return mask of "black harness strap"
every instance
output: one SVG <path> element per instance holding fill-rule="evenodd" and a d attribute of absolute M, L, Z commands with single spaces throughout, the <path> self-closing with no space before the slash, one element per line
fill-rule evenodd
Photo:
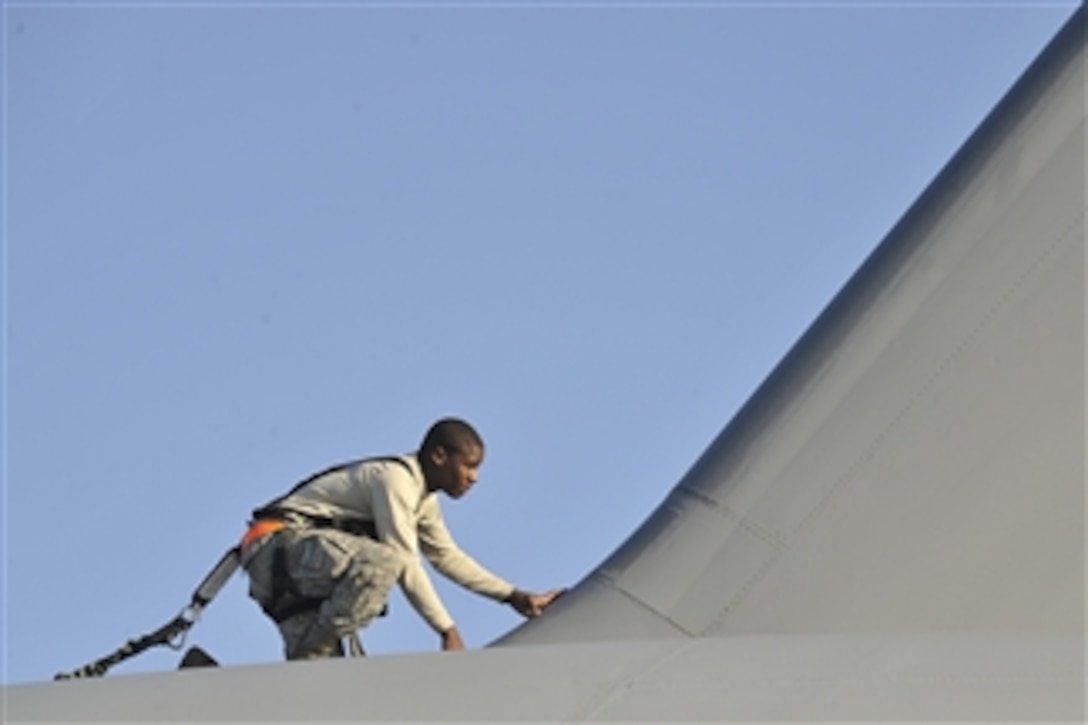
<path fill-rule="evenodd" d="M 301 481 L 286 493 L 253 512 L 253 519 L 277 517 L 283 510 L 278 507 L 282 502 L 316 480 L 328 475 L 349 469 L 365 463 L 382 462 L 397 463 L 412 473 L 411 467 L 406 460 L 400 457 L 390 456 L 384 456 L 358 460 L 332 466 Z"/>

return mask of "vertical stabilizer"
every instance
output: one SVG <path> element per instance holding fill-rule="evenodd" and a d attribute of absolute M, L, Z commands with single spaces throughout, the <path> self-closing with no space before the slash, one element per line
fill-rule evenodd
<path fill-rule="evenodd" d="M 645 524 L 546 617 L 507 634 L 499 643 L 578 641 L 639 637 L 774 633 L 969 631 L 1082 631 L 1084 626 L 1085 340 L 1085 12 L 1082 6 Z"/>

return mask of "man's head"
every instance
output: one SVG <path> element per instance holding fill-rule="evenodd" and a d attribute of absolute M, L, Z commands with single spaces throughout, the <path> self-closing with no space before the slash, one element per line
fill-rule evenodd
<path fill-rule="evenodd" d="M 425 436 L 418 455 L 428 490 L 433 491 L 443 491 L 452 498 L 459 498 L 469 491 L 478 478 L 477 470 L 483 461 L 484 447 L 481 437 L 471 425 L 461 419 L 446 418 L 434 423 Z"/>

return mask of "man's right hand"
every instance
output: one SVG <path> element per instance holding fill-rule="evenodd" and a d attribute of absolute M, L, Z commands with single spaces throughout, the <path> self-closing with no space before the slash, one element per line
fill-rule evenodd
<path fill-rule="evenodd" d="M 461 651 L 465 649 L 463 641 L 456 627 L 452 627 L 441 634 L 441 649 L 444 651 Z"/>
<path fill-rule="evenodd" d="M 543 594 L 536 594 L 516 589 L 507 597 L 506 602 L 522 615 L 528 618 L 537 617 L 560 596 L 565 593 L 566 589 L 553 590 Z"/>

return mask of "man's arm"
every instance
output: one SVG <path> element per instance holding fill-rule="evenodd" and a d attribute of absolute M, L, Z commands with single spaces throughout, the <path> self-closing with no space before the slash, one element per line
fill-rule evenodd
<path fill-rule="evenodd" d="M 410 603 L 436 632 L 443 636 L 443 647 L 446 648 L 446 633 L 455 629 L 453 621 L 437 594 L 420 560 L 415 509 L 418 499 L 417 485 L 409 473 L 396 466 L 391 466 L 373 488 L 371 504 L 379 540 L 391 546 L 403 557 L 405 568 L 399 583 Z"/>
<path fill-rule="evenodd" d="M 566 591 L 562 589 L 550 591 L 544 594 L 537 594 L 521 590 L 488 571 L 459 548 L 446 527 L 437 501 L 429 501 L 419 524 L 420 549 L 436 569 L 452 580 L 475 592 L 508 604 L 525 617 L 530 618 L 538 616 L 556 599 Z"/>
<path fill-rule="evenodd" d="M 437 499 L 432 495 L 422 506 L 418 525 L 419 549 L 437 571 L 466 589 L 501 602 L 506 601 L 516 589 L 512 584 L 494 574 L 479 564 L 456 544 L 446 526 Z"/>

